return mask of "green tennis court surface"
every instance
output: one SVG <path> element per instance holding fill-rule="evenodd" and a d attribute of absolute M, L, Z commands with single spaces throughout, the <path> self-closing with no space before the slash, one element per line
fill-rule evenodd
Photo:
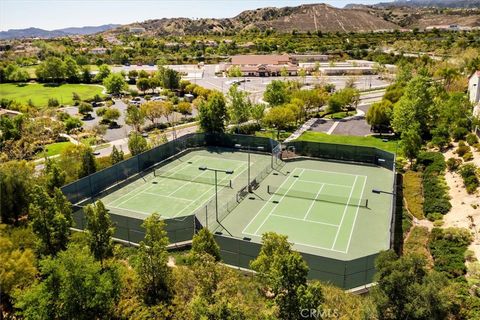
<path fill-rule="evenodd" d="M 295 168 L 287 177 L 280 188 L 282 194 L 273 194 L 254 218 L 243 231 L 244 234 L 259 236 L 268 231 L 275 230 L 280 233 L 289 234 L 299 244 L 346 253 L 350 242 L 353 226 L 361 204 L 367 177 L 365 176 L 329 172 L 311 169 Z M 340 202 L 344 196 L 344 205 Z M 312 199 L 307 199 L 310 194 Z"/>
<path fill-rule="evenodd" d="M 246 199 L 222 221 L 222 225 L 217 231 L 258 242 L 264 232 L 275 232 L 287 235 L 289 240 L 296 246 L 297 250 L 336 258 L 347 259 L 363 256 L 389 248 L 389 226 L 391 215 L 392 196 L 387 194 L 373 194 L 372 189 L 391 191 L 393 180 L 391 172 L 382 168 L 362 165 L 312 160 L 290 161 L 279 171 L 272 172 L 262 183 L 252 196 Z"/>
<path fill-rule="evenodd" d="M 205 167 L 229 171 L 233 171 L 232 175 L 219 171 L 217 178 L 219 191 L 223 191 L 222 194 L 235 194 L 236 190 L 242 188 L 246 182 L 247 163 L 247 154 L 240 152 L 225 152 L 201 150 L 191 152 L 170 163 L 155 170 L 146 176 L 101 198 L 108 209 L 113 213 L 143 219 L 155 212 L 160 214 L 164 218 L 173 218 L 191 215 L 204 206 L 214 196 L 215 188 L 215 173 L 211 171 L 201 171 L 199 167 Z M 255 172 L 254 167 L 268 164 L 270 160 L 269 155 L 253 155 L 251 163 L 251 171 Z"/>

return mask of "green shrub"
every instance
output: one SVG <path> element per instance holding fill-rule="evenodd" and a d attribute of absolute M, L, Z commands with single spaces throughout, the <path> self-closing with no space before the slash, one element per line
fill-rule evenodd
<path fill-rule="evenodd" d="M 469 132 L 466 128 L 462 127 L 458 127 L 454 129 L 452 133 L 452 136 L 455 141 L 457 141 L 465 139 L 465 137 Z"/>
<path fill-rule="evenodd" d="M 433 223 L 434 227 L 439 227 L 443 226 L 444 222 L 443 220 L 435 220 Z"/>
<path fill-rule="evenodd" d="M 465 145 L 460 145 L 460 143 L 458 147 L 455 151 L 456 154 L 460 157 L 462 157 L 467 153 L 471 151 L 470 147 Z"/>
<path fill-rule="evenodd" d="M 464 157 L 462 157 L 465 162 L 471 161 L 473 160 L 473 156 L 472 152 L 467 152 L 467 153 L 462 156 Z"/>
<path fill-rule="evenodd" d="M 432 221 L 437 221 L 443 219 L 443 215 L 442 214 L 437 212 L 434 212 L 427 215 L 428 220 L 434 222 Z"/>
<path fill-rule="evenodd" d="M 477 168 L 474 164 L 466 164 L 462 166 L 461 166 L 459 170 L 459 173 L 463 180 L 466 188 L 467 193 L 471 194 L 475 192 L 479 186 L 479 182 L 478 178 L 476 174 Z"/>
<path fill-rule="evenodd" d="M 446 163 L 448 170 L 452 172 L 457 171 L 457 170 L 462 163 L 462 161 L 461 159 L 453 158 L 449 158 Z"/>
<path fill-rule="evenodd" d="M 468 230 L 459 228 L 446 228 L 448 229 L 433 228 L 429 240 L 429 245 L 430 251 L 434 260 L 434 266 L 435 270 L 446 273 L 449 277 L 454 278 L 462 277 L 466 274 L 465 258 L 464 256 L 468 246 L 472 240 L 472 236 Z"/>
<path fill-rule="evenodd" d="M 448 188 L 446 185 L 443 174 L 446 168 L 446 163 L 443 154 L 436 152 L 422 152 L 418 157 L 415 166 L 417 170 L 423 170 L 423 177 L 424 213 L 427 217 L 434 212 L 442 214 L 446 214 L 450 211 L 451 207 L 448 194 Z"/>
<path fill-rule="evenodd" d="M 466 138 L 467 143 L 471 146 L 473 146 L 477 144 L 478 143 L 478 139 L 477 135 L 473 133 L 469 133 Z"/>

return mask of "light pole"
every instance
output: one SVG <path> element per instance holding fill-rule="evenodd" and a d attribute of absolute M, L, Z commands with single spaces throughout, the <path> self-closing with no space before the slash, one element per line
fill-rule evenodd
<path fill-rule="evenodd" d="M 201 166 L 203 167 L 199 167 L 199 170 L 204 171 L 213 171 L 215 174 L 215 204 L 216 220 L 219 224 L 220 222 L 218 218 L 218 191 L 217 174 L 218 172 L 222 172 L 229 175 L 233 174 L 235 172 L 232 170 L 225 170 L 219 169 L 209 168 L 205 166 Z"/>
<path fill-rule="evenodd" d="M 248 166 L 247 170 L 248 174 L 247 186 L 248 192 L 252 193 L 251 186 L 251 181 L 250 166 L 251 162 L 250 151 L 251 147 L 249 146 L 245 146 L 246 149 L 247 147 L 248 161 Z M 257 149 L 255 150 L 262 151 L 263 151 L 265 147 L 259 146 L 255 148 Z M 243 145 L 239 144 L 235 144 L 235 148 L 241 149 Z"/>

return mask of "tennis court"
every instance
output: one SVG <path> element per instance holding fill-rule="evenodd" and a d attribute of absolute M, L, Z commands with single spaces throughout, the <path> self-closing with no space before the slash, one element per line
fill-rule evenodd
<path fill-rule="evenodd" d="M 159 169 L 139 180 L 106 196 L 102 200 L 108 209 L 116 213 L 139 218 L 144 218 L 155 212 L 166 218 L 174 218 L 192 214 L 212 198 L 215 190 L 215 172 L 208 170 L 200 170 L 204 167 L 233 172 L 229 174 L 222 172 L 218 172 L 217 180 L 219 190 L 226 188 L 232 188 L 237 178 L 245 174 L 247 167 L 247 161 L 212 155 L 204 155 L 197 152 L 181 158 Z M 246 158 L 241 156 L 237 158 Z"/>
<path fill-rule="evenodd" d="M 261 183 L 260 187 L 221 222 L 222 226 L 216 231 L 257 242 L 261 240 L 262 235 L 268 231 L 286 235 L 299 251 L 340 259 L 348 259 L 365 256 L 388 248 L 390 239 L 389 230 L 391 215 L 392 195 L 371 193 L 373 189 L 391 191 L 393 180 L 390 170 L 373 166 L 313 160 L 289 161 L 280 171 L 274 171 Z"/>
<path fill-rule="evenodd" d="M 259 236 L 268 231 L 274 230 L 279 233 L 289 235 L 297 244 L 346 253 L 349 245 L 354 225 L 360 206 L 366 206 L 366 200 L 362 198 L 367 178 L 366 176 L 324 171 L 312 169 L 295 168 L 278 188 L 269 186 L 269 193 L 272 194 L 258 213 L 243 230 L 244 234 Z"/>

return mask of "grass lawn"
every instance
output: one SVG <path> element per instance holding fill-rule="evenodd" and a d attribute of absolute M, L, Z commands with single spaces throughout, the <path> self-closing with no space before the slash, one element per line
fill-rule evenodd
<path fill-rule="evenodd" d="M 32 65 L 30 66 L 25 66 L 21 67 L 22 69 L 27 71 L 29 75 L 32 79 L 36 79 L 37 77 L 35 72 L 38 65 Z M 98 66 L 96 65 L 89 65 L 90 71 L 98 71 Z"/>
<path fill-rule="evenodd" d="M 394 140 L 386 142 L 383 142 L 381 138 L 370 136 L 367 137 L 355 136 L 329 135 L 325 133 L 319 132 L 307 131 L 300 136 L 297 140 L 305 141 L 320 142 L 337 144 L 341 144 L 373 147 L 394 153 L 400 151 L 396 149 L 397 141 Z"/>
<path fill-rule="evenodd" d="M 50 157 L 52 156 L 59 155 L 64 149 L 70 145 L 74 145 L 71 142 L 67 141 L 65 142 L 59 142 L 46 145 L 45 146 L 46 154 L 46 156 Z M 43 158 L 45 155 L 45 153 L 42 152 L 37 154 L 37 158 Z"/>
<path fill-rule="evenodd" d="M 347 112 L 343 111 L 341 112 L 339 112 L 331 114 L 325 116 L 325 118 L 330 119 L 342 119 L 347 117 L 350 116 L 354 115 L 355 113 L 352 111 L 347 114 Z"/>
<path fill-rule="evenodd" d="M 68 105 L 73 104 L 73 92 L 77 92 L 82 100 L 92 98 L 97 94 L 102 95 L 102 88 L 94 85 L 70 84 L 65 84 L 58 86 L 51 86 L 49 85 L 36 83 L 20 85 L 8 83 L 10 84 L 0 84 L 0 98 L 10 99 L 25 104 L 31 99 L 34 105 L 38 107 L 42 107 L 47 106 L 48 100 L 50 98 L 56 98 L 61 105 Z"/>

